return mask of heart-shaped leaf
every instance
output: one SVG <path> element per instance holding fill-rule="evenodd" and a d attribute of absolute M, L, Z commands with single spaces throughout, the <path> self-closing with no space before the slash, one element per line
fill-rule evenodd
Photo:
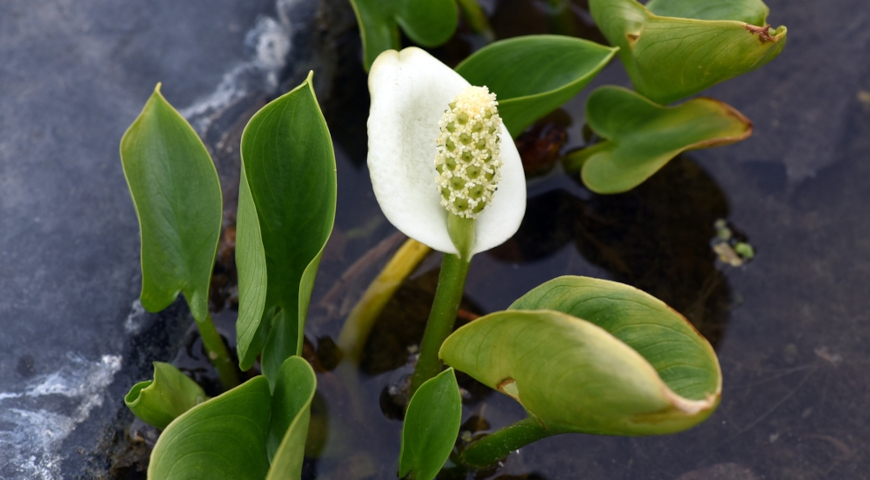
<path fill-rule="evenodd" d="M 511 135 L 515 137 L 534 121 L 570 100 L 588 84 L 613 57 L 618 49 L 603 46 L 589 41 L 570 37 L 553 35 L 538 35 L 518 37 L 493 43 L 476 52 L 455 68 L 472 85 L 486 86 L 498 96 L 500 114 Z"/>
<path fill-rule="evenodd" d="M 631 91 L 618 87 L 606 86 L 598 89 L 591 94 L 587 102 L 586 111 L 588 125 L 605 141 L 568 155 L 565 160 L 565 168 L 569 170 L 582 170 L 582 178 L 587 187 L 598 193 L 620 193 L 634 188 L 655 173 L 674 157 L 687 150 L 714 147 L 737 142 L 749 137 L 752 132 L 752 123 L 738 111 L 726 104 L 710 98 L 696 98 L 674 107 L 662 107 Z"/>
<path fill-rule="evenodd" d="M 222 221 L 222 202 L 220 186 L 216 169 L 203 143 L 189 124 L 163 97 L 158 84 L 143 110 L 121 139 L 120 151 L 123 168 L 138 216 L 141 230 L 142 289 L 140 300 L 146 311 L 157 312 L 172 304 L 179 293 L 183 293 L 195 319 L 201 323 L 208 317 L 208 292 Z"/>
<path fill-rule="evenodd" d="M 782 25 L 773 31 L 766 22 L 767 8 L 760 1 L 740 0 L 667 0 L 651 1 L 648 9 L 634 0 L 590 0 L 590 10 L 598 26 L 611 44 L 620 47 L 619 55 L 637 91 L 654 101 L 665 104 L 692 95 L 720 82 L 759 68 L 780 54 L 786 42 L 787 29 Z"/>
<path fill-rule="evenodd" d="M 283 360 L 301 353 L 304 328 L 311 292 L 322 252 L 333 226 L 336 200 L 336 165 L 330 135 L 313 90 L 311 74 L 300 86 L 270 103 L 253 116 L 244 131 L 241 142 L 242 169 L 239 198 L 236 257 L 239 274 L 239 316 L 237 322 L 238 349 L 241 369 L 249 369 L 262 350 L 263 371 L 273 387 Z"/>
<path fill-rule="evenodd" d="M 399 50 L 401 46 L 398 25 L 416 43 L 423 46 L 432 47 L 442 44 L 452 36 L 458 23 L 458 14 L 455 0 L 351 0 L 358 23 L 363 44 L 363 61 L 365 70 L 368 71 L 374 61 L 381 52 L 392 49 Z"/>
<path fill-rule="evenodd" d="M 462 409 L 461 398 L 453 369 L 449 368 L 436 376 L 424 382 L 414 394 L 408 407 L 404 421 L 399 466 L 399 476 L 404 477 L 410 473 L 412 480 L 433 480 L 448 458 L 456 441 L 460 427 Z"/>
<path fill-rule="evenodd" d="M 160 436 L 152 453 L 148 470 L 148 480 L 178 480 L 207 478 L 211 480 L 262 480 L 266 476 L 269 466 L 265 445 L 269 429 L 271 399 L 268 381 L 261 375 L 236 388 L 192 408 L 172 422 Z"/>
<path fill-rule="evenodd" d="M 653 297 L 619 283 L 573 277 L 564 277 L 543 284 L 517 301 L 510 310 L 487 315 L 457 330 L 443 344 L 440 354 L 445 363 L 470 374 L 479 381 L 516 399 L 539 422 L 552 433 L 578 432 L 617 435 L 643 435 L 673 433 L 693 426 L 707 418 L 718 404 L 721 390 L 721 372 L 713 349 L 681 316 Z M 588 320 L 554 310 L 516 310 L 520 308 L 560 308 L 585 315 Z"/>
<path fill-rule="evenodd" d="M 266 480 L 300 480 L 310 417 L 310 408 L 316 389 L 316 376 L 308 362 L 300 357 L 294 356 L 286 359 L 280 370 L 272 400 L 272 413 L 270 429 L 266 448 L 272 463 Z"/>
<path fill-rule="evenodd" d="M 140 382 L 133 386 L 130 391 L 125 397 L 125 404 L 138 418 L 159 429 L 163 429 L 177 417 L 208 398 L 201 387 L 186 375 L 170 364 L 161 362 L 153 362 L 154 370 L 153 380 Z"/>

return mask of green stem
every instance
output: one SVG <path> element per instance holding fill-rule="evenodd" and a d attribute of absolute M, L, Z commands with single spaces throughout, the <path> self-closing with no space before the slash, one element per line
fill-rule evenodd
<path fill-rule="evenodd" d="M 438 374 L 442 368 L 438 353 L 443 342 L 452 332 L 463 291 L 470 263 L 453 254 L 444 254 L 435 297 L 420 348 L 420 354 L 412 379 L 409 399 L 413 396 L 414 392 L 427 380 Z"/>
<path fill-rule="evenodd" d="M 210 315 L 208 313 L 203 321 L 197 320 L 197 325 L 206 351 L 210 361 L 215 367 L 218 373 L 222 385 L 225 390 L 229 390 L 235 386 L 239 385 L 239 381 L 235 365 L 226 346 L 216 328 Z"/>
<path fill-rule="evenodd" d="M 487 435 L 471 443 L 462 450 L 458 457 L 459 463 L 473 469 L 481 469 L 489 466 L 508 456 L 511 452 L 536 441 L 552 435 L 553 434 L 532 417 L 528 417 L 523 420 Z"/>
<path fill-rule="evenodd" d="M 564 169 L 568 172 L 574 172 L 579 173 L 588 159 L 598 152 L 612 147 L 611 142 L 604 140 L 600 142 L 579 150 L 570 153 L 562 159 Z"/>
<path fill-rule="evenodd" d="M 486 16 L 477 0 L 456 0 L 460 9 L 467 20 L 469 25 L 475 33 L 482 35 L 489 43 L 495 40 L 495 34 Z"/>

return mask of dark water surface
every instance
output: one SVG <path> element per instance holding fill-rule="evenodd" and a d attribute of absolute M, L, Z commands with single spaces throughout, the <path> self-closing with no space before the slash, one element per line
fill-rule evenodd
<path fill-rule="evenodd" d="M 687 316 L 714 343 L 722 365 L 725 383 L 720 408 L 707 422 L 685 433 L 664 437 L 630 438 L 565 435 L 542 440 L 511 456 L 502 468 L 477 478 L 612 479 L 870 479 L 870 312 L 870 239 L 870 105 L 861 92 L 870 91 L 870 6 L 861 1 L 770 1 L 770 22 L 789 26 L 789 42 L 783 54 L 769 65 L 704 92 L 736 107 L 755 122 L 755 135 L 740 144 L 682 155 L 635 191 L 615 196 L 594 196 L 573 179 L 557 173 L 529 182 L 529 208 L 519 234 L 505 245 L 474 258 L 465 297 L 479 314 L 500 310 L 534 286 L 558 275 L 587 275 L 626 282 L 659 297 Z M 373 397 L 409 370 L 382 371 L 402 364 L 422 330 L 438 262 L 430 258 L 386 311 L 369 344 L 364 407 L 369 424 L 333 441 L 314 468 L 318 478 L 395 478 L 400 422 L 382 417 Z M 376 239 L 385 238 L 394 230 L 383 223 L 367 183 L 364 159 L 360 138 L 332 126 L 339 150 L 340 200 L 337 233 L 377 227 Z M 559 18 L 546 15 L 546 2 L 501 1 L 492 21 L 502 35 L 565 31 L 600 41 L 581 5 L 572 6 L 572 14 Z M 724 219 L 756 248 L 756 259 L 737 268 L 718 261 L 711 247 L 716 219 Z M 464 416 L 482 415 L 494 429 L 524 418 L 523 410 L 501 394 L 482 395 L 475 389 Z M 582 144 L 583 107 L 590 88 L 551 119 L 567 126 L 568 140 L 562 151 Z M 346 393 L 323 390 L 330 412 L 330 432 L 339 437 L 343 418 L 349 418 Z M 311 336 L 336 335 L 342 322 L 315 310 L 308 326 Z M 594 85 L 613 83 L 629 86 L 621 66 L 616 62 L 597 78 Z M 344 242 L 343 266 L 359 256 L 375 239 Z M 455 41 L 437 51 L 448 59 L 466 54 L 464 42 Z M 339 266 L 325 261 L 322 279 L 339 270 Z M 330 374 L 321 375 L 321 385 L 331 382 Z"/>

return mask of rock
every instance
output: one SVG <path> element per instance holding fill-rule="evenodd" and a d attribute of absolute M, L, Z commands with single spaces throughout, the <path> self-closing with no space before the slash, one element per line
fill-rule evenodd
<path fill-rule="evenodd" d="M 317 86 L 328 86 L 335 62 L 329 31 L 322 24 L 348 14 L 349 6 L 329 0 L 208 0 L 131 2 L 116 0 L 37 2 L 10 0 L 0 3 L 0 83 L 4 95 L 0 107 L 0 358 L 0 479 L 106 478 L 111 461 L 107 456 L 132 420 L 122 401 L 131 384 L 151 376 L 151 361 L 171 359 L 192 321 L 181 301 L 159 315 L 146 314 L 136 300 L 140 287 L 138 225 L 118 157 L 119 139 L 141 109 L 157 82 L 163 82 L 163 94 L 203 133 L 210 148 L 219 152 L 217 142 L 261 105 L 317 66 Z M 233 162 L 215 157 L 232 195 Z"/>

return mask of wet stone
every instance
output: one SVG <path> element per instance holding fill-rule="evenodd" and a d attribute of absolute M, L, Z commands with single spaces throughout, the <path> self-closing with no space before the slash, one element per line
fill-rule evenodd
<path fill-rule="evenodd" d="M 232 198 L 238 161 L 219 141 L 225 139 L 228 146 L 250 113 L 317 66 L 316 86 L 328 85 L 334 68 L 319 21 L 330 21 L 350 8 L 327 0 L 212 0 L 129 2 L 122 0 L 39 2 L 8 0 L 0 3 L 0 83 L 4 95 L 0 107 L 0 324 L 0 478 L 5 480 L 106 478 L 132 419 L 122 400 L 129 386 L 152 375 L 151 361 L 171 361 L 193 320 L 181 301 L 158 315 L 146 314 L 135 301 L 140 289 L 138 225 L 118 157 L 119 139 L 141 109 L 157 82 L 163 82 L 162 92 L 198 129 L 215 155 L 227 195 Z M 141 470 L 120 460 L 115 474 L 124 478 L 143 478 Z"/>

